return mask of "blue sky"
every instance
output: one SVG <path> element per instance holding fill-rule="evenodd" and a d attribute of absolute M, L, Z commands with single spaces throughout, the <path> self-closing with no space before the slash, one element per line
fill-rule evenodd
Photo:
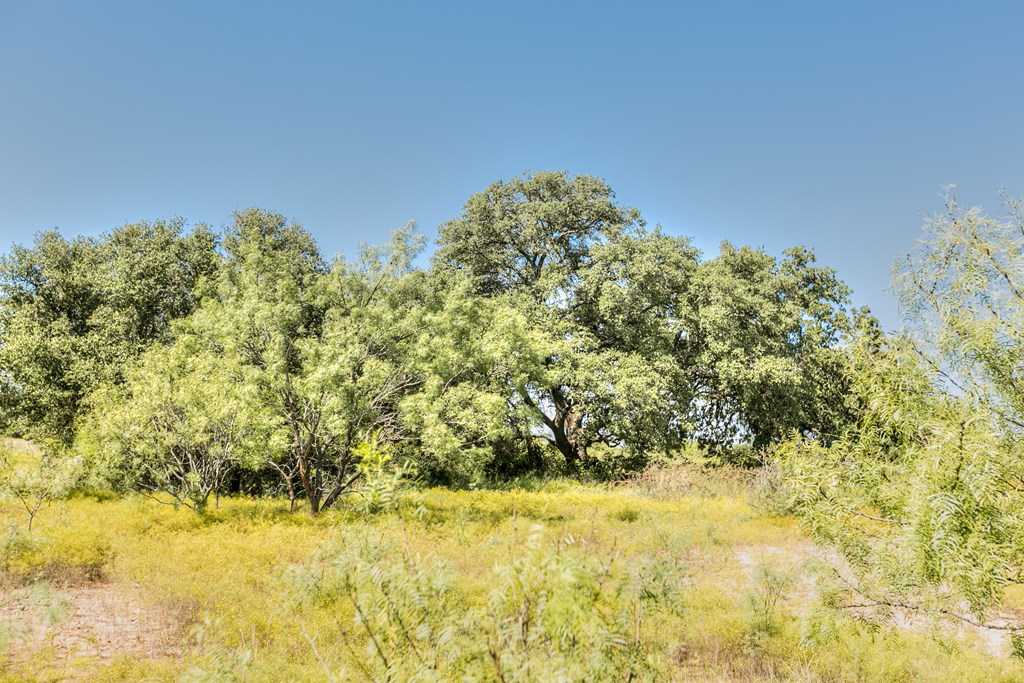
<path fill-rule="evenodd" d="M 326 252 L 353 252 L 360 241 L 378 241 L 411 218 L 428 235 L 457 212 L 470 193 L 527 170 L 560 169 L 603 176 L 625 203 L 673 233 L 690 235 L 710 255 L 722 239 L 780 250 L 792 244 L 808 244 L 854 288 L 854 303 L 870 305 L 890 328 L 901 321 L 887 289 L 890 265 L 917 239 L 924 215 L 940 209 L 942 185 L 956 182 L 961 202 L 997 206 L 997 188 L 1024 195 L 1020 34 L 1024 10 L 1020 3 L 864 2 L 377 2 L 373 3 L 67 2 L 0 0 L 0 249 L 30 241 L 36 231 L 58 226 L 67 234 L 93 233 L 131 221 L 176 216 L 223 226 L 234 209 L 255 205 L 279 211 L 310 228 Z"/>

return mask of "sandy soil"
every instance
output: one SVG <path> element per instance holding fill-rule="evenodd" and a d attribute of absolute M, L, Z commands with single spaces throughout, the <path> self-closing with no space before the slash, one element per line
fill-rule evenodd
<path fill-rule="evenodd" d="M 838 572 L 850 584 L 856 584 L 855 575 L 840 554 L 808 542 L 802 542 L 786 547 L 763 545 L 740 546 L 733 549 L 738 564 L 742 569 L 745 578 L 744 585 L 749 586 L 757 581 L 757 567 L 768 566 L 785 578 L 780 604 L 791 614 L 799 616 L 818 606 L 821 589 L 822 571 L 809 571 L 812 566 Z M 1010 632 L 999 628 L 987 628 L 950 620 L 938 622 L 922 612 L 893 608 L 889 616 L 880 620 L 896 628 L 917 633 L 929 633 L 937 630 L 948 635 L 973 638 L 984 651 L 995 657 L 1005 657 L 1011 654 Z M 1024 623 L 1024 611 L 1004 610 L 990 618 L 989 624 L 1001 626 Z M 875 610 L 866 608 L 850 611 L 861 616 L 874 619 L 879 618 Z M 960 609 L 965 614 L 970 612 L 965 604 Z"/>
<path fill-rule="evenodd" d="M 69 672 L 74 672 L 76 661 L 102 663 L 122 655 L 157 658 L 179 654 L 182 637 L 180 620 L 146 606 L 136 595 L 122 587 L 109 584 L 94 584 L 64 588 L 37 588 L 0 592 L 0 630 L 8 644 L 6 662 L 14 665 L 42 649 L 50 649 L 67 662 Z"/>

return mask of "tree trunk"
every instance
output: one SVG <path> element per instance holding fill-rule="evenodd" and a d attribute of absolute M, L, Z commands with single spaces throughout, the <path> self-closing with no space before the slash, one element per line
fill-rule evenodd
<path fill-rule="evenodd" d="M 552 433 L 553 443 L 563 456 L 569 466 L 574 468 L 588 459 L 588 441 L 582 427 L 582 414 L 575 410 L 571 400 L 566 397 L 560 387 L 552 387 L 549 391 L 556 414 L 552 417 L 548 415 L 535 403 L 527 390 L 521 388 L 520 395 L 526 404 L 535 410 Z"/>
<path fill-rule="evenodd" d="M 301 482 L 305 493 L 310 504 L 310 509 L 311 515 L 316 516 L 319 511 L 320 488 L 314 484 L 307 456 L 304 454 L 298 456 L 299 473 Z"/>
<path fill-rule="evenodd" d="M 287 419 L 292 435 L 291 453 L 294 461 L 297 465 L 300 482 L 310 504 L 310 512 L 312 516 L 316 516 L 320 510 L 320 502 L 323 491 L 319 460 L 314 460 L 315 454 L 312 434 L 304 436 L 302 432 L 303 418 L 296 401 L 291 394 L 285 393 L 283 397 Z"/>
<path fill-rule="evenodd" d="M 570 441 L 564 429 L 560 424 L 552 428 L 554 444 L 564 457 L 567 463 L 571 465 L 578 464 L 578 454 Z"/>
<path fill-rule="evenodd" d="M 582 414 L 574 408 L 572 401 L 566 398 L 560 389 L 556 388 L 551 391 L 552 398 L 555 408 L 555 415 L 548 425 L 553 433 L 555 446 L 562 453 L 570 467 L 577 467 L 588 458 L 587 441 L 582 428 Z"/>

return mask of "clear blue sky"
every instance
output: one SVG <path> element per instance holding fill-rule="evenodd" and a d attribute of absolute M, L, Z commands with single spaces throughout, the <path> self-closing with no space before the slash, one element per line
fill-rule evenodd
<path fill-rule="evenodd" d="M 605 177 L 620 199 L 672 233 L 694 235 L 698 246 L 713 254 L 722 239 L 764 246 L 775 253 L 792 244 L 808 244 L 855 289 L 855 303 L 870 305 L 889 327 L 900 323 L 895 304 L 887 292 L 889 267 L 917 238 L 923 215 L 941 208 L 941 185 L 957 182 L 961 201 L 997 205 L 996 188 L 1024 195 L 1024 154 L 1021 34 L 1024 4 L 972 2 L 473 2 L 275 3 L 257 2 L 59 2 L 0 0 L 0 248 L 28 242 L 37 230 L 59 226 L 66 234 L 93 233 L 131 221 L 179 216 L 220 226 L 234 209 L 254 205 L 277 210 L 309 227 L 326 252 L 353 251 L 359 241 L 378 241 L 411 218 L 429 235 L 475 191 L 526 170 L 562 169 Z"/>

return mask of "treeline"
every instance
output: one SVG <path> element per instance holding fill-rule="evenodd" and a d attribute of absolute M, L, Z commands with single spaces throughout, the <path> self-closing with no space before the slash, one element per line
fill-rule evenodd
<path fill-rule="evenodd" d="M 790 249 L 780 259 L 754 248 L 723 244 L 719 255 L 704 258 L 687 240 L 646 226 L 637 210 L 618 205 L 603 180 L 539 172 L 492 185 L 468 200 L 460 216 L 440 226 L 438 244 L 428 269 L 414 265 L 425 244 L 410 226 L 397 231 L 387 245 L 364 247 L 357 259 L 324 260 L 308 232 L 273 213 L 250 208 L 221 233 L 176 222 L 128 225 L 93 240 L 41 233 L 32 247 L 15 247 L 0 263 L 0 431 L 30 437 L 61 463 L 82 461 L 89 481 L 125 491 L 162 491 L 199 510 L 218 492 L 285 493 L 317 514 L 366 479 L 378 494 L 413 472 L 425 482 L 462 486 L 542 471 L 610 477 L 696 445 L 724 457 L 753 452 L 766 467 L 770 503 L 800 516 L 817 538 L 841 549 L 855 575 L 838 574 L 832 605 L 884 615 L 908 611 L 1011 631 L 1014 648 L 1024 657 L 1024 627 L 998 612 L 1008 588 L 1024 583 L 1024 241 L 1024 204 L 1007 199 L 1005 215 L 993 217 L 950 201 L 927 225 L 921 243 L 896 269 L 895 285 L 909 324 L 901 333 L 884 334 L 865 310 L 848 310 L 848 289 L 805 248 Z"/>
<path fill-rule="evenodd" d="M 769 446 L 796 432 L 827 444 L 852 422 L 850 360 L 843 348 L 855 324 L 846 309 L 848 289 L 805 248 L 792 248 L 780 259 L 757 249 L 724 244 L 717 257 L 704 259 L 688 240 L 647 227 L 637 210 L 618 205 L 608 184 L 594 177 L 539 172 L 492 185 L 469 199 L 459 217 L 443 224 L 429 269 L 413 265 L 425 244 L 410 226 L 396 231 L 386 246 L 363 246 L 357 259 L 326 260 L 307 231 L 272 212 L 250 209 L 236 213 L 233 225 L 219 233 L 201 225 L 187 231 L 182 221 L 130 224 L 97 237 L 68 239 L 55 232 L 41 233 L 31 247 L 16 247 L 0 261 L 0 429 L 83 455 L 93 478 L 123 489 L 160 489 L 197 508 L 219 491 L 283 491 L 307 501 L 312 512 L 328 507 L 356 483 L 369 451 L 382 451 L 412 466 L 427 481 L 459 485 L 546 469 L 600 474 L 640 466 L 655 454 L 672 454 L 691 441 L 713 449 Z"/>

